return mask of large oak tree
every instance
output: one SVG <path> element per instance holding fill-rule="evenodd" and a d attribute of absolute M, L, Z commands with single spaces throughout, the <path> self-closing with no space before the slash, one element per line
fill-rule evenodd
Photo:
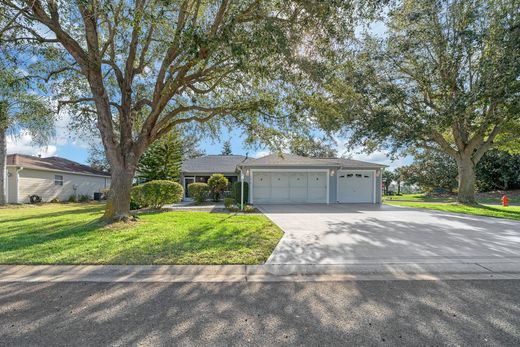
<path fill-rule="evenodd" d="M 337 69 L 325 93 L 319 97 L 307 96 L 317 119 L 326 130 L 342 129 L 350 136 L 352 143 L 365 145 L 369 148 L 383 147 L 397 151 L 408 148 L 419 148 L 443 152 L 453 158 L 458 168 L 458 200 L 463 203 L 475 203 L 475 167 L 484 154 L 492 147 L 506 144 L 520 137 L 520 2 L 516 0 L 470 0 L 466 1 L 438 0 L 419 1 L 403 0 L 384 18 L 386 33 L 378 36 L 370 32 L 361 39 L 359 49 L 341 69 Z"/>
<path fill-rule="evenodd" d="M 0 0 L 10 27 L 1 30 L 10 41 L 49 47 L 41 62 L 43 79 L 61 81 L 56 89 L 71 97 L 60 102 L 61 107 L 69 107 L 88 118 L 93 118 L 100 134 L 112 174 L 111 190 L 104 218 L 108 221 L 127 219 L 129 214 L 130 189 L 139 158 L 149 145 L 175 127 L 191 123 L 208 124 L 210 130 L 218 122 L 227 122 L 227 126 L 239 126 L 249 134 L 248 142 L 258 138 L 269 145 L 276 143 L 276 138 L 284 133 L 284 128 L 299 122 L 298 118 L 286 118 L 280 111 L 280 102 L 305 74 L 305 70 L 315 72 L 322 54 L 335 38 L 342 37 L 354 27 L 351 22 L 356 12 L 352 1 L 262 0 L 122 0 L 118 1 L 100 0 L 57 1 L 53 0 Z"/>

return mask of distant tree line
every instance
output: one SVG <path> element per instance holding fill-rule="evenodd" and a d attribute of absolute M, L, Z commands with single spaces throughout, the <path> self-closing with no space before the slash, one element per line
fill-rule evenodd
<path fill-rule="evenodd" d="M 400 189 L 400 182 L 404 183 L 408 185 L 416 185 L 421 190 L 425 192 L 432 192 L 437 190 L 449 192 L 453 192 L 457 187 L 458 172 L 456 164 L 452 158 L 439 152 L 426 150 L 415 154 L 413 163 L 399 168 L 394 171 L 386 171 L 383 177 L 385 180 L 384 190 L 387 195 L 392 182 L 396 182 L 398 193 Z M 476 167 L 476 182 L 477 190 L 481 192 L 497 190 L 503 190 L 520 189 L 520 155 L 513 155 L 497 149 L 494 149 L 487 152 L 480 161 Z"/>

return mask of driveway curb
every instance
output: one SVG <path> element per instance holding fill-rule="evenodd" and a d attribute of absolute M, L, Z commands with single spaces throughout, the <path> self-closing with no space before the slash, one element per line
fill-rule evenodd
<path fill-rule="evenodd" d="M 334 281 L 405 280 L 435 280 L 520 279 L 520 262 L 516 261 L 508 262 L 504 260 L 500 262 L 463 263 L 406 263 L 326 265 L 200 265 L 16 265 L 0 265 L 0 282 L 219 282 L 223 283 L 240 282 L 311 282 Z"/>

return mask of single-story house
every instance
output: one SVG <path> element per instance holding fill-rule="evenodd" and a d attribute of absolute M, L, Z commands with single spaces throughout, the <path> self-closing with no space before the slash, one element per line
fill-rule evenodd
<path fill-rule="evenodd" d="M 246 158 L 242 156 L 225 156 L 213 155 L 188 160 L 183 164 L 181 181 L 185 187 L 192 182 L 199 181 L 205 182 L 212 173 L 221 173 L 238 181 L 242 178 L 249 184 L 248 204 L 277 204 L 334 203 L 382 203 L 382 170 L 387 166 L 378 164 L 342 158 L 319 158 L 305 157 L 288 154 L 271 154 L 260 158 Z"/>
<path fill-rule="evenodd" d="M 25 203 L 29 202 L 29 197 L 33 195 L 37 195 L 42 198 L 42 201 L 47 202 L 57 198 L 60 201 L 66 201 L 72 195 L 78 196 L 87 195 L 92 198 L 94 193 L 110 187 L 110 174 L 70 160 L 58 157 L 54 157 L 42 158 L 33 156 L 18 154 L 12 154 L 7 156 L 7 198 L 9 203 Z"/>
<path fill-rule="evenodd" d="M 235 182 L 239 180 L 239 174 L 236 167 L 245 160 L 246 156 L 236 155 L 208 155 L 194 158 L 183 161 L 181 168 L 181 175 L 180 179 L 185 191 L 185 197 L 189 197 L 188 185 L 195 182 L 207 183 L 208 180 L 213 173 L 217 173 L 222 174 L 229 180 L 230 186 Z"/>

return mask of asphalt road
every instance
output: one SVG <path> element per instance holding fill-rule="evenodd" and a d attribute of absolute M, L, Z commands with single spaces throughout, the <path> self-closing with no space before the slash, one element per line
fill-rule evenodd
<path fill-rule="evenodd" d="M 478 281 L 379 281 L 296 283 L 106 283 L 0 283 L 0 346 L 44 345 L 61 346 L 184 345 L 188 346 L 273 345 L 312 345 L 316 346 L 345 345 L 374 346 L 416 345 L 520 346 L 520 280 L 482 280 Z"/>

